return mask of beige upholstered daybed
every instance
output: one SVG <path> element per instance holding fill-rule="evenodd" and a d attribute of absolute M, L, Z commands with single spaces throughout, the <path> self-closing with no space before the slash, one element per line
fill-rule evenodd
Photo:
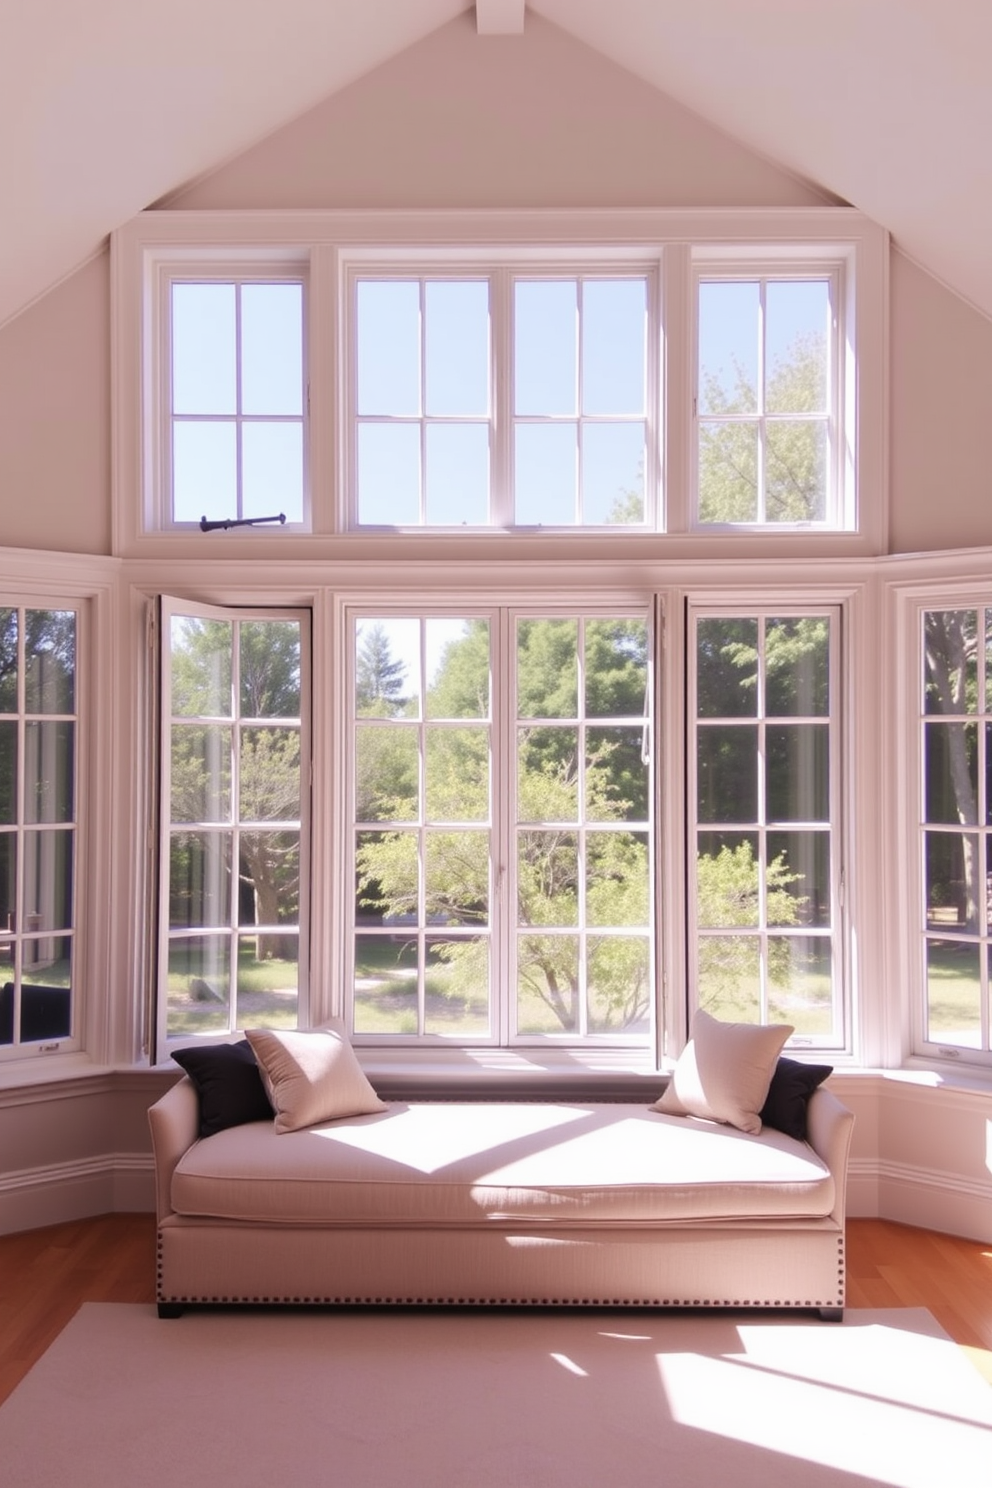
<path fill-rule="evenodd" d="M 201 1134 L 210 1091 L 197 1064 L 150 1109 L 157 1184 L 158 1240 L 157 1297 L 161 1316 L 174 1316 L 193 1303 L 478 1304 L 657 1307 L 742 1307 L 816 1309 L 826 1318 L 840 1318 L 845 1296 L 844 1240 L 846 1173 L 853 1117 L 827 1088 L 810 1080 L 802 1104 L 808 1141 L 760 1123 L 757 1134 L 719 1121 L 642 1105 L 586 1102 L 381 1102 L 358 1070 L 362 1112 L 311 1121 L 314 1071 L 303 1068 L 318 1036 L 348 1059 L 347 1080 L 358 1067 L 350 1048 L 333 1030 L 324 1034 L 249 1034 L 274 1114 Z M 667 1106 L 677 1112 L 693 1101 L 672 1080 Z M 290 1076 L 282 1084 L 272 1066 L 273 1048 Z"/>

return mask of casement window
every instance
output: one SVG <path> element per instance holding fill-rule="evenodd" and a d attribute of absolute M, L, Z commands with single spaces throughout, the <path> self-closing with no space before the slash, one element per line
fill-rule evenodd
<path fill-rule="evenodd" d="M 922 990 L 922 1052 L 977 1059 L 992 1052 L 990 1021 L 990 959 L 992 955 L 992 605 L 924 609 L 920 615 L 920 665 L 917 710 L 921 767 L 918 818 Z"/>
<path fill-rule="evenodd" d="M 648 369 L 658 363 L 657 275 L 652 269 L 575 271 L 510 270 L 413 276 L 356 272 L 351 282 L 352 327 L 347 372 L 353 410 L 353 521 L 357 526 L 546 528 L 640 526 L 654 519 L 658 443 L 657 386 Z"/>
<path fill-rule="evenodd" d="M 845 1043 L 844 961 L 841 916 L 840 844 L 839 615 L 833 608 L 690 609 L 689 648 L 690 747 L 688 754 L 688 807 L 692 822 L 689 860 L 690 980 L 698 1006 L 731 1021 L 783 1021 L 795 1026 L 794 1044 L 841 1048 Z"/>
<path fill-rule="evenodd" d="M 192 1035 L 221 1036 L 246 1027 L 295 1027 L 306 1015 L 309 878 L 309 617 L 306 613 L 275 610 L 227 610 L 163 599 L 161 609 L 160 815 L 158 1005 L 158 1047 Z"/>
<path fill-rule="evenodd" d="M 356 1039 L 498 1045 L 537 1043 L 649 1045 L 654 1010 L 653 895 L 654 861 L 648 616 L 633 610 L 501 609 L 352 610 L 348 618 L 351 673 L 350 846 L 353 874 L 350 1022 Z"/>
<path fill-rule="evenodd" d="M 443 535 L 482 547 L 511 534 L 523 549 L 551 533 L 611 541 L 648 534 L 703 551 L 747 534 L 790 553 L 808 542 L 836 552 L 877 552 L 885 534 L 885 233 L 852 211 L 809 212 L 301 213 L 147 213 L 114 235 L 114 553 L 259 552 L 258 544 L 315 552 L 318 540 L 361 538 L 383 552 L 392 540 Z"/>
<path fill-rule="evenodd" d="M 0 1057 L 60 1048 L 73 1036 L 78 1014 L 73 1001 L 76 981 L 76 918 L 78 703 L 77 666 L 79 615 L 75 609 L 0 605 Z"/>
<path fill-rule="evenodd" d="M 702 527 L 845 528 L 850 522 L 851 477 L 845 455 L 851 432 L 847 380 L 854 374 L 846 354 L 844 265 L 805 266 L 784 263 L 757 270 L 754 265 L 700 267 L 696 279 L 696 519 Z"/>

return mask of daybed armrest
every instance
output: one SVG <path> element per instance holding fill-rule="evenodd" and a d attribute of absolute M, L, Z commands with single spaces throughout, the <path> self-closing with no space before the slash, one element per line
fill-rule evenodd
<path fill-rule="evenodd" d="M 171 1197 L 171 1181 L 174 1170 L 182 1156 L 197 1138 L 199 1122 L 199 1105 L 195 1089 L 188 1077 L 184 1076 L 150 1107 L 148 1111 L 155 1167 L 157 1218 L 159 1222 L 172 1212 Z"/>
<path fill-rule="evenodd" d="M 808 1135 L 810 1143 L 832 1172 L 835 1182 L 836 1200 L 832 1217 L 843 1226 L 846 1212 L 846 1195 L 848 1162 L 854 1121 L 854 1114 L 839 1101 L 834 1094 L 821 1085 L 813 1094 L 808 1105 Z"/>

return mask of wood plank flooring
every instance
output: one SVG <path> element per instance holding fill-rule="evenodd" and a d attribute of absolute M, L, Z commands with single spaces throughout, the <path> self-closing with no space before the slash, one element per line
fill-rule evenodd
<path fill-rule="evenodd" d="M 5 1399 L 64 1327 L 83 1301 L 150 1302 L 154 1300 L 154 1217 L 149 1214 L 113 1214 L 0 1237 L 0 1401 Z M 848 1306 L 855 1307 L 923 1306 L 929 1310 L 992 1385 L 992 1246 L 883 1221 L 862 1219 L 848 1221 Z"/>

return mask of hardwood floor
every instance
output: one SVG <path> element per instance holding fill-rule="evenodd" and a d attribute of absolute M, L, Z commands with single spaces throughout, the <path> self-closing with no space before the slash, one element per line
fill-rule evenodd
<path fill-rule="evenodd" d="M 150 1302 L 154 1301 L 154 1220 L 151 1214 L 116 1214 L 0 1237 L 0 1401 L 4 1400 L 63 1328 L 83 1301 Z M 848 1227 L 848 1306 L 855 1307 L 925 1306 L 992 1384 L 992 1246 L 878 1220 L 850 1220 Z"/>

